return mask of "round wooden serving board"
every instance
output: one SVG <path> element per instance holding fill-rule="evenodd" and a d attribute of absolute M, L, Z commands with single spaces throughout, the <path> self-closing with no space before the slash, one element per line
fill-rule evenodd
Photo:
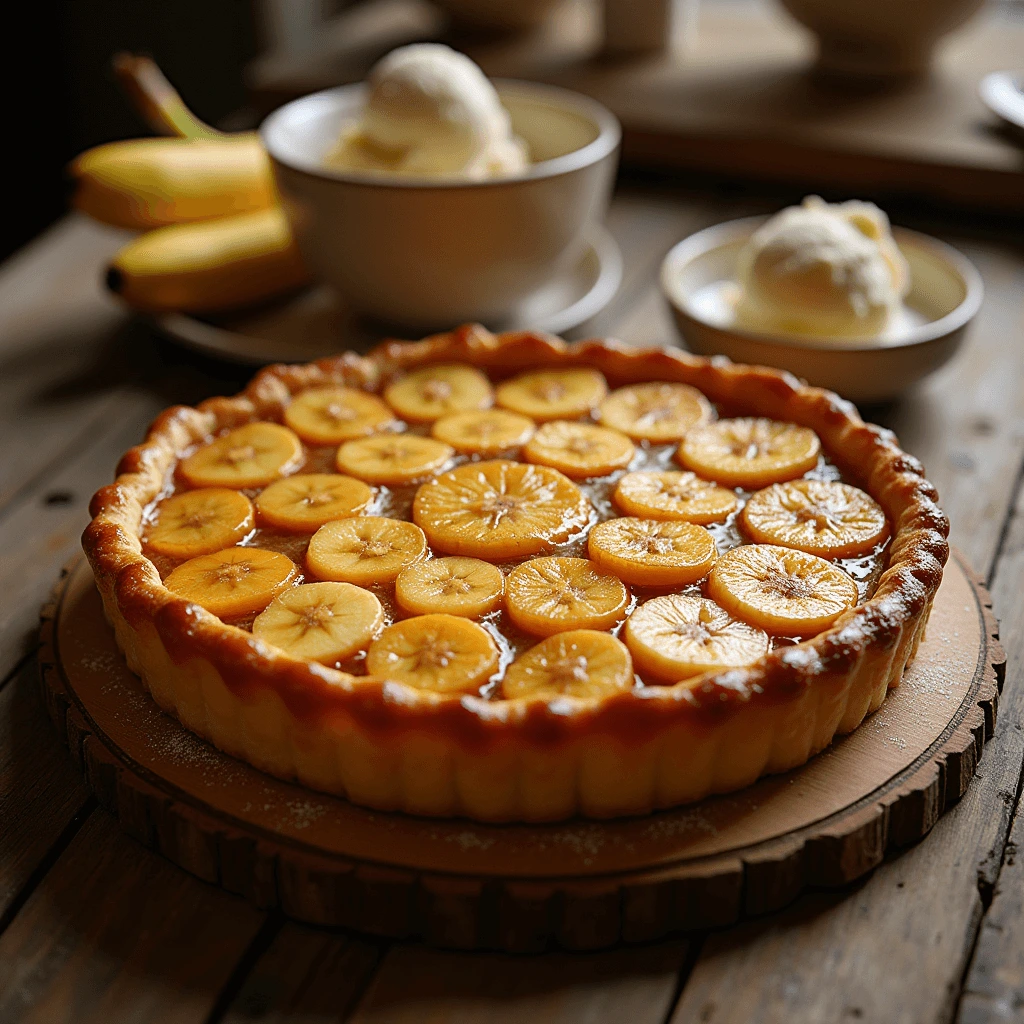
<path fill-rule="evenodd" d="M 793 773 L 765 778 L 743 792 L 640 818 L 541 825 L 487 826 L 464 820 L 436 820 L 370 811 L 274 778 L 221 753 L 162 713 L 124 662 L 106 622 L 89 567 L 82 561 L 67 573 L 43 614 L 42 681 L 48 711 L 98 796 L 130 833 L 187 870 L 264 906 L 277 906 L 296 919 L 392 936 L 420 936 L 439 945 L 533 950 L 554 943 L 577 949 L 653 939 L 672 931 L 721 925 L 786 905 L 806 886 L 846 884 L 880 863 L 887 849 L 918 840 L 965 790 L 992 729 L 1004 661 L 986 591 L 955 555 L 937 594 L 926 639 L 902 684 L 860 728 Z"/>

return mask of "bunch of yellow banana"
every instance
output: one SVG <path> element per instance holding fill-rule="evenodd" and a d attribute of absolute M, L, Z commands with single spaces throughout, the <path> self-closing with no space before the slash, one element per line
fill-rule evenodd
<path fill-rule="evenodd" d="M 274 189 L 268 157 L 256 133 L 223 134 L 202 122 L 191 112 L 154 63 L 147 58 L 119 55 L 114 68 L 124 87 L 154 129 L 170 137 L 136 139 L 102 145 L 81 154 L 69 167 L 76 184 L 73 200 L 75 207 L 103 223 L 146 231 L 121 249 L 109 267 L 106 284 L 131 306 L 153 312 L 180 310 L 208 312 L 255 303 L 301 286 L 309 280 Z"/>

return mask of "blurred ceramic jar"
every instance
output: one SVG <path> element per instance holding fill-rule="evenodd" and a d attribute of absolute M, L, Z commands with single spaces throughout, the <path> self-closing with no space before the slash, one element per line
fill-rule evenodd
<path fill-rule="evenodd" d="M 504 33 L 516 33 L 536 28 L 546 19 L 553 9 L 561 4 L 564 0 L 434 0 L 436 5 L 449 14 L 458 27 L 470 30 Z"/>
<path fill-rule="evenodd" d="M 816 35 L 819 49 L 818 66 L 822 71 L 850 76 L 883 78 L 921 75 L 929 70 L 937 43 L 943 37 L 969 20 L 986 0 L 832 0 L 778 0 L 792 16 Z"/>

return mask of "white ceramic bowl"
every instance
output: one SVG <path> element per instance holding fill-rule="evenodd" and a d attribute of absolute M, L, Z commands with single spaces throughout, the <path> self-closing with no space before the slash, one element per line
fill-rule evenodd
<path fill-rule="evenodd" d="M 865 339 L 818 339 L 757 333 L 736 326 L 724 297 L 725 283 L 733 281 L 737 254 L 765 217 L 752 217 L 720 224 L 691 235 L 672 248 L 661 266 L 661 286 L 683 340 L 691 351 L 704 355 L 722 354 L 737 362 L 767 365 L 785 369 L 814 385 L 829 388 L 856 402 L 872 402 L 892 399 L 948 361 L 959 348 L 968 325 L 981 305 L 984 290 L 979 273 L 963 255 L 944 243 L 914 231 L 895 227 L 893 234 L 911 269 L 911 287 L 902 313 L 882 342 Z"/>
<path fill-rule="evenodd" d="M 471 320 L 497 321 L 571 262 L 583 248 L 587 226 L 603 217 L 610 197 L 621 134 L 617 119 L 599 103 L 566 90 L 520 82 L 495 82 L 500 96 L 511 116 L 513 128 L 529 145 L 533 164 L 521 175 L 483 181 L 438 180 L 340 171 L 323 167 L 323 159 L 340 135 L 344 125 L 358 117 L 365 93 L 362 84 L 322 91 L 287 104 L 268 117 L 259 131 L 271 158 L 277 184 L 303 256 L 319 278 L 336 288 L 357 311 L 386 322 L 421 331 Z"/>
<path fill-rule="evenodd" d="M 938 40 L 970 19 L 983 4 L 984 0 L 852 0 L 780 0 L 781 4 L 791 15 L 814 33 L 818 44 L 818 65 L 823 71 L 847 75 L 881 78 L 925 74 L 930 67 Z"/>

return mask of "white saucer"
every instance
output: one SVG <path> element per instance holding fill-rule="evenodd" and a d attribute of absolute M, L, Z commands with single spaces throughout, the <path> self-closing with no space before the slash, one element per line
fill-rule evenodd
<path fill-rule="evenodd" d="M 157 325 L 168 335 L 186 346 L 210 355 L 237 362 L 259 365 L 276 362 L 304 362 L 349 350 L 363 351 L 383 338 L 395 336 L 357 318 L 327 286 L 314 286 L 279 302 L 254 310 L 204 317 L 182 313 L 165 314 L 156 318 Z M 534 329 L 560 335 L 584 323 L 607 305 L 621 282 L 623 266 L 618 244 L 603 226 L 595 225 L 588 229 L 584 250 L 572 266 L 518 306 L 504 321 L 485 325 L 494 330 Z"/>
<path fill-rule="evenodd" d="M 736 280 L 720 279 L 701 286 L 686 296 L 686 307 L 697 319 L 716 328 L 731 330 L 745 330 L 744 325 L 737 311 L 742 289 Z M 892 312 L 884 329 L 868 343 L 862 338 L 837 338 L 827 341 L 830 349 L 878 347 L 906 344 L 919 329 L 932 322 L 934 318 L 924 311 L 907 302 L 902 302 Z M 800 344 L 800 339 L 787 339 Z M 920 302 L 920 296 L 916 294 L 915 299 Z"/>
<path fill-rule="evenodd" d="M 979 94 L 986 106 L 998 116 L 1016 128 L 1024 130 L 1024 72 L 1012 72 L 1002 71 L 987 74 L 979 84 Z"/>
<path fill-rule="evenodd" d="M 661 285 L 681 336 L 690 351 L 703 355 L 724 355 L 736 362 L 771 366 L 786 370 L 813 385 L 830 389 L 858 403 L 891 400 L 953 357 L 964 339 L 966 328 L 982 304 L 983 288 L 981 276 L 963 255 L 938 240 L 904 228 L 893 228 L 893 234 L 910 267 L 911 285 L 904 306 L 885 334 L 873 339 L 825 339 L 755 332 L 738 324 L 729 297 L 734 285 L 736 259 L 741 248 L 766 218 L 754 217 L 720 224 L 700 231 L 677 244 L 662 262 Z"/>

